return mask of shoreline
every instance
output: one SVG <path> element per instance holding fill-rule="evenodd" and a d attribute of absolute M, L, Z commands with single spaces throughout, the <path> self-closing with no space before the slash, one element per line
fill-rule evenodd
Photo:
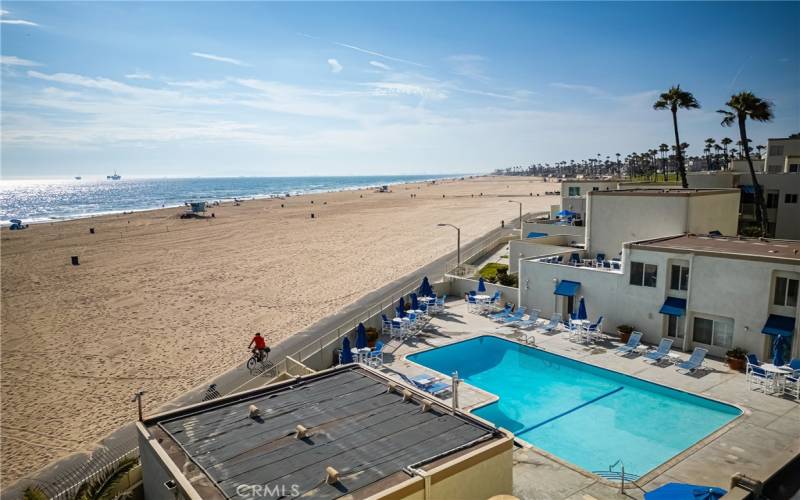
<path fill-rule="evenodd" d="M 382 185 L 391 186 L 397 186 L 427 183 L 434 181 L 452 181 L 491 176 L 490 174 L 467 174 L 441 177 L 435 176 L 425 179 L 413 179 L 401 181 L 390 181 L 379 185 L 375 184 L 353 185 L 332 189 L 316 189 L 288 191 L 283 194 L 261 194 L 203 200 L 209 203 L 232 203 L 238 200 L 247 201 L 270 199 L 283 199 L 308 195 L 354 191 L 365 189 L 375 189 Z M 24 216 L 15 218 L 22 219 L 25 224 L 37 224 L 63 222 L 77 220 L 83 220 L 112 215 L 126 215 L 164 209 L 181 208 L 185 204 L 163 204 L 160 206 L 136 208 L 128 210 L 116 210 L 74 215 L 59 217 L 38 218 L 25 220 Z M 316 176 L 302 176 L 298 177 L 205 177 L 147 178 L 135 178 L 136 181 L 161 180 L 176 180 L 203 179 L 207 180 L 252 178 L 257 179 L 295 179 L 312 179 Z M 368 177 L 370 176 L 318 176 L 322 178 L 347 178 Z M 10 226 L 10 217 L 9 220 L 0 220 L 0 228 Z M 61 181 L 68 182 L 72 179 L 51 179 L 55 181 Z M 18 181 L 35 181 L 38 179 L 18 179 Z M 96 181 L 103 181 L 103 178 Z"/>

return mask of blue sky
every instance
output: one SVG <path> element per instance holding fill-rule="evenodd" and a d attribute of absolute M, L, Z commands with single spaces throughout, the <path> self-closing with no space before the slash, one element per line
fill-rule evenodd
<path fill-rule="evenodd" d="M 721 127 L 716 112 L 733 92 L 748 89 L 775 103 L 775 121 L 750 126 L 750 134 L 756 143 L 800 131 L 800 3 L 409 3 L 3 2 L 2 7 L 2 177 L 104 175 L 115 169 L 127 176 L 252 175 L 346 175 L 392 173 L 466 173 L 534 162 L 551 162 L 642 151 L 672 140 L 670 113 L 651 110 L 657 94 L 676 82 L 694 93 L 704 108 L 679 115 L 682 137 L 699 154 L 705 137 L 736 137 L 734 130 Z"/>

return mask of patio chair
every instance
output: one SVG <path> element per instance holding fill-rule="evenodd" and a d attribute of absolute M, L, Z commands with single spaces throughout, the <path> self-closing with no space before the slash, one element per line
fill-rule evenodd
<path fill-rule="evenodd" d="M 383 365 L 383 351 L 384 345 L 382 341 L 378 341 L 375 346 L 374 350 L 368 353 L 367 360 L 367 364 L 370 366 L 376 367 Z"/>
<path fill-rule="evenodd" d="M 596 256 L 596 261 L 598 265 L 602 265 L 605 260 L 605 254 L 603 253 L 598 253 Z"/>
<path fill-rule="evenodd" d="M 382 320 L 382 334 L 385 335 L 390 335 L 391 337 L 392 329 L 392 321 L 387 318 L 386 314 L 382 314 L 381 316 Z"/>
<path fill-rule="evenodd" d="M 633 331 L 627 343 L 624 345 L 616 348 L 615 354 L 620 355 L 627 355 L 637 350 L 640 344 L 642 333 L 637 331 Z"/>
<path fill-rule="evenodd" d="M 425 384 L 419 382 L 419 377 L 417 377 L 417 380 L 411 379 L 404 374 L 400 374 L 401 378 L 406 382 L 417 388 L 435 396 L 437 396 L 443 393 L 447 392 L 452 389 L 449 384 L 442 382 L 435 381 Z"/>
<path fill-rule="evenodd" d="M 760 367 L 761 363 L 755 353 L 749 353 L 745 356 L 747 361 L 746 368 L 746 379 L 749 390 L 753 390 L 753 386 L 760 387 L 762 391 L 766 392 L 768 386 L 772 385 L 772 375 Z"/>
<path fill-rule="evenodd" d="M 501 322 L 505 325 L 511 323 L 521 320 L 525 313 L 526 308 L 520 305 L 517 310 L 512 313 L 505 318 L 501 318 L 495 321 Z"/>
<path fill-rule="evenodd" d="M 692 373 L 703 367 L 704 359 L 707 353 L 707 349 L 696 347 L 688 360 L 677 364 L 677 370 L 681 372 Z"/>
<path fill-rule="evenodd" d="M 470 312 L 474 313 L 478 312 L 478 303 L 474 295 L 468 295 L 467 300 L 467 311 Z"/>
<path fill-rule="evenodd" d="M 535 325 L 539 318 L 540 310 L 533 309 L 529 314 L 528 319 L 516 321 L 508 324 L 512 324 L 517 328 L 522 329 L 526 329 L 531 327 Z"/>
<path fill-rule="evenodd" d="M 580 263 L 580 255 L 577 253 L 571 253 L 569 260 L 569 264 L 574 265 L 576 265 L 579 261 Z"/>
<path fill-rule="evenodd" d="M 397 320 L 395 321 L 391 321 L 391 331 L 390 335 L 392 339 L 397 339 L 402 342 L 406 336 L 407 330 L 405 326 L 401 320 Z"/>
<path fill-rule="evenodd" d="M 549 333 L 558 328 L 559 324 L 560 324 L 561 318 L 560 314 L 554 313 L 551 317 L 548 323 L 544 325 L 543 330 L 545 333 Z"/>
<path fill-rule="evenodd" d="M 795 369 L 790 375 L 786 375 L 784 381 L 785 382 L 784 389 L 784 393 L 792 396 L 796 399 L 800 399 L 800 369 Z"/>
<path fill-rule="evenodd" d="M 648 353 L 644 354 L 643 360 L 647 362 L 652 362 L 656 364 L 660 362 L 670 353 L 671 347 L 673 343 L 673 339 L 662 338 L 657 349 Z"/>

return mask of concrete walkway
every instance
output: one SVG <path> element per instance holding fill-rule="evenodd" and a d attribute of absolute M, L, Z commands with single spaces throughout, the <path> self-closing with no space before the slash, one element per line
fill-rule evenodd
<path fill-rule="evenodd" d="M 620 344 L 610 340 L 601 346 L 588 346 L 571 342 L 564 332 L 552 335 L 534 331 L 535 344 L 537 348 L 650 381 L 736 405 L 745 410 L 743 415 L 691 448 L 646 475 L 623 495 L 619 493 L 619 487 L 529 445 L 518 448 L 514 455 L 514 494 L 520 498 L 553 499 L 642 498 L 643 493 L 668 482 L 679 482 L 713 485 L 728 489 L 730 478 L 734 473 L 740 472 L 757 479 L 766 479 L 774 470 L 774 463 L 783 459 L 788 460 L 800 453 L 800 403 L 787 397 L 770 395 L 748 390 L 744 374 L 730 370 L 723 361 L 706 359 L 707 371 L 694 375 L 680 374 L 673 365 L 659 366 L 643 362 L 640 356 L 623 357 L 613 354 L 613 348 Z M 411 376 L 435 373 L 404 359 L 408 354 L 482 335 L 491 334 L 519 342 L 520 334 L 512 328 L 501 327 L 487 318 L 467 312 L 465 302 L 458 300 L 448 303 L 445 313 L 433 319 L 425 333 L 416 340 L 410 340 L 400 345 L 394 340 L 382 371 L 400 380 L 398 372 Z M 467 410 L 494 400 L 495 396 L 463 382 L 459 389 L 459 407 Z M 687 360 L 689 354 L 677 353 Z M 453 403 L 450 398 L 444 400 L 448 405 Z M 447 374 L 441 374 L 449 382 Z"/>

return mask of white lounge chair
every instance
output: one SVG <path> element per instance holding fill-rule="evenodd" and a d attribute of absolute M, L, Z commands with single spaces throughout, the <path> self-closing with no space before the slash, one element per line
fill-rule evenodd
<path fill-rule="evenodd" d="M 512 325 L 516 327 L 516 328 L 525 329 L 535 325 L 539 318 L 540 310 L 533 309 L 529 314 L 528 319 L 524 320 L 512 321 L 505 324 Z"/>
<path fill-rule="evenodd" d="M 560 325 L 561 318 L 560 314 L 556 313 L 551 316 L 551 317 L 548 323 L 544 325 L 543 329 L 545 333 L 549 333 L 556 329 Z"/>
<path fill-rule="evenodd" d="M 647 362 L 659 363 L 661 361 L 669 354 L 671 347 L 673 343 L 673 339 L 662 338 L 657 349 L 653 351 L 647 353 L 643 355 L 643 360 Z"/>
<path fill-rule="evenodd" d="M 627 355 L 637 350 L 640 344 L 642 334 L 641 332 L 633 331 L 628 341 L 625 345 L 619 347 L 615 350 L 615 354 L 620 355 Z"/>
<path fill-rule="evenodd" d="M 708 352 L 707 349 L 696 347 L 687 361 L 683 362 L 677 364 L 677 370 L 686 373 L 692 373 L 697 370 L 702 368 L 702 366 L 705 356 Z"/>

